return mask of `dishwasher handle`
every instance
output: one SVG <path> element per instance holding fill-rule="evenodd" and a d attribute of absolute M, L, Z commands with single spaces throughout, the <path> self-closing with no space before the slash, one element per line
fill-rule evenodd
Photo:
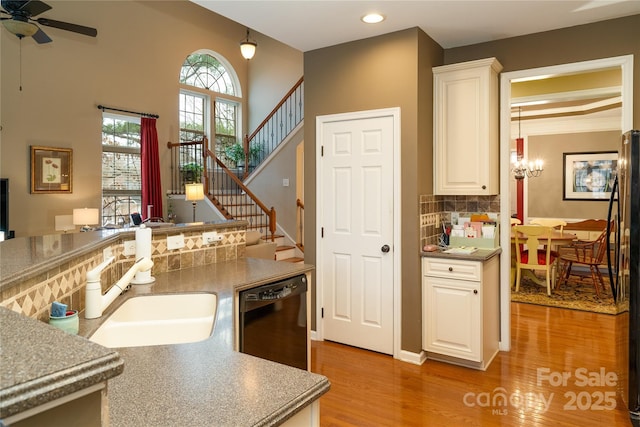
<path fill-rule="evenodd" d="M 256 288 L 241 292 L 241 298 L 242 302 L 261 301 L 270 301 L 277 300 L 304 293 L 307 289 L 306 276 L 300 276 L 293 279 L 286 280 L 281 282 L 262 286 Z"/>

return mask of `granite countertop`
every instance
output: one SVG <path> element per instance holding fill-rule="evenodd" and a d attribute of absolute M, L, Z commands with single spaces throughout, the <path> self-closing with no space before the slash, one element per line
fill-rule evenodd
<path fill-rule="evenodd" d="M 79 336 L 70 335 L 48 325 L 0 308 L 0 357 L 2 361 L 0 389 L 0 419 L 107 379 L 109 422 L 111 427 L 179 425 L 254 426 L 279 425 L 327 392 L 331 386 L 326 377 L 234 351 L 234 330 L 237 311 L 234 301 L 236 291 L 312 271 L 312 266 L 249 258 L 243 258 L 211 265 L 158 274 L 155 283 L 148 285 L 135 285 L 110 306 L 101 318 L 89 320 L 81 318 Z M 113 311 L 126 300 L 139 295 L 178 292 L 212 292 L 217 294 L 218 304 L 213 334 L 207 340 L 185 344 L 108 349 L 82 338 L 90 336 Z"/>
<path fill-rule="evenodd" d="M 0 420 L 80 390 L 103 382 L 123 372 L 124 364 L 117 351 L 103 347 L 34 319 L 19 314 L 5 308 L 0 308 Z"/>
<path fill-rule="evenodd" d="M 91 251 L 100 245 L 105 245 L 133 235 L 137 227 L 108 229 L 86 232 L 57 234 L 23 237 L 2 241 L 0 245 L 0 290 L 23 281 L 28 278 L 46 271 L 57 265 L 65 263 Z M 155 233 L 159 232 L 178 233 L 188 231 L 197 231 L 246 225 L 246 221 L 228 220 L 210 222 L 179 224 L 174 224 L 158 227 L 153 227 Z"/>
<path fill-rule="evenodd" d="M 149 285 L 135 285 L 109 308 L 100 319 L 80 320 L 80 334 L 90 336 L 105 318 L 127 299 L 144 293 L 213 292 L 217 294 L 218 304 L 213 335 L 208 339 L 197 343 L 143 347 L 119 348 L 118 352 L 125 362 L 125 369 L 123 374 L 109 381 L 108 393 L 110 426 L 114 427 L 147 425 L 152 426 L 171 425 L 262 426 L 278 425 L 328 391 L 330 386 L 326 377 L 234 351 L 234 328 L 237 311 L 234 301 L 236 291 L 311 271 L 312 266 L 248 258 L 155 275 L 156 283 Z"/>
<path fill-rule="evenodd" d="M 446 253 L 441 249 L 431 252 L 421 251 L 421 257 L 427 257 L 442 258 L 462 260 L 475 261 L 479 261 L 483 262 L 501 253 L 501 248 L 495 248 L 493 249 L 480 249 L 470 254 L 456 254 Z"/>

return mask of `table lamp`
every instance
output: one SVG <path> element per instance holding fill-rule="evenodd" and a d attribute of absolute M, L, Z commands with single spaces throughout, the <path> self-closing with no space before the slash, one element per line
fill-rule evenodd
<path fill-rule="evenodd" d="M 99 224 L 99 209 L 95 208 L 82 208 L 78 209 L 73 209 L 73 225 L 82 225 L 80 231 L 84 232 L 93 230 L 93 228 L 89 226 Z"/>
<path fill-rule="evenodd" d="M 185 200 L 192 201 L 193 209 L 193 223 L 196 219 L 196 205 L 198 200 L 203 200 L 204 198 L 203 183 L 193 183 L 191 184 L 185 184 Z"/>

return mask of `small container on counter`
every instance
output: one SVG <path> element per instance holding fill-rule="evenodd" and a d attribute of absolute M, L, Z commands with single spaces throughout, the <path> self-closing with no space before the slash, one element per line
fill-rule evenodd
<path fill-rule="evenodd" d="M 77 310 L 67 310 L 64 316 L 58 317 L 50 316 L 49 320 L 49 324 L 71 334 L 77 334 L 79 329 L 79 318 Z"/>

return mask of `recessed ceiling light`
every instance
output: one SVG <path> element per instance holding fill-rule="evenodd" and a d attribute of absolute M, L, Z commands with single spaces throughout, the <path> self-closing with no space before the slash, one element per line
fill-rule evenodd
<path fill-rule="evenodd" d="M 364 23 L 373 24 L 381 22 L 386 18 L 382 15 L 377 13 L 371 13 L 362 17 L 361 19 Z"/>

